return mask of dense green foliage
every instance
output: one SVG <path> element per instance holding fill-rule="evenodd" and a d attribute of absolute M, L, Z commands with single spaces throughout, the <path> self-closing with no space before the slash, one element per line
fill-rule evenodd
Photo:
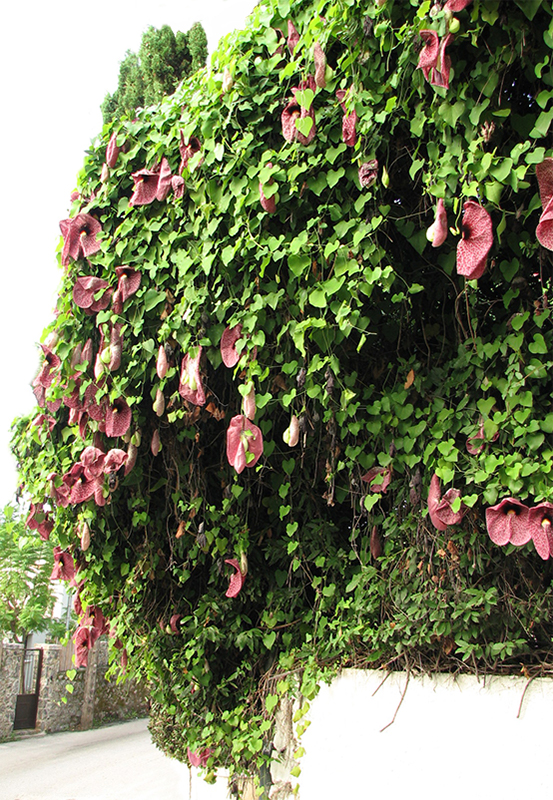
<path fill-rule="evenodd" d="M 39 632 L 56 629 L 56 622 L 51 616 L 55 601 L 54 586 L 49 579 L 54 563 L 51 546 L 26 528 L 24 520 L 19 519 L 12 506 L 7 506 L 0 514 L 0 551 L 2 558 L 0 569 L 0 639 L 22 642 L 29 632 Z"/>
<path fill-rule="evenodd" d="M 127 398 L 133 421 L 124 441 L 103 434 L 102 419 L 84 418 L 83 440 L 65 402 L 55 412 L 52 433 L 19 419 L 13 439 L 24 483 L 36 502 L 44 502 L 89 445 L 138 452 L 134 469 L 105 484 L 106 506 L 93 501 L 56 507 L 53 539 L 74 554 L 83 580 L 82 601 L 99 605 L 125 644 L 131 667 L 152 680 L 159 713 L 153 726 L 157 742 L 181 759 L 190 750 L 212 749 L 209 763 L 246 768 L 264 760 L 278 695 L 297 686 L 309 698 L 324 671 L 346 665 L 519 671 L 545 668 L 550 657 L 553 611 L 551 562 L 540 559 L 533 545 L 497 547 L 486 534 L 485 509 L 510 495 L 531 505 L 551 498 L 553 330 L 550 311 L 551 253 L 539 245 L 535 232 L 542 209 L 534 167 L 550 155 L 550 128 L 553 117 L 553 16 L 550 2 L 478 2 L 458 13 L 459 28 L 447 49 L 452 62 L 449 88 L 432 86 L 417 67 L 422 44 L 419 30 L 431 28 L 442 38 L 458 24 L 436 3 L 402 0 L 383 2 L 269 0 L 256 8 L 247 31 L 228 36 L 214 56 L 214 74 L 198 73 L 158 108 L 142 112 L 136 121 L 107 126 L 85 161 L 72 214 L 87 211 L 102 224 L 101 251 L 68 264 L 49 339 L 62 363 L 45 398 L 80 397 L 96 383 L 96 402 Z M 464 202 L 482 203 L 493 223 L 493 244 L 480 280 L 465 280 L 455 269 Z M 134 173 L 166 160 L 174 175 L 179 170 L 181 134 L 184 143 L 196 136 L 202 148 L 184 166 L 185 195 L 130 206 Z M 237 474 L 226 459 L 226 431 L 254 388 L 264 447 L 260 460 Z M 140 271 L 140 286 L 119 311 L 82 309 L 72 299 L 76 279 L 93 274 L 115 288 L 121 264 Z M 314 72 L 313 51 L 316 41 L 327 55 L 326 86 L 297 93 L 297 129 L 310 139 L 309 111 L 314 108 L 316 132 L 309 144 L 283 139 L 280 116 L 301 81 Z M 461 523 L 436 530 L 425 503 L 433 473 L 460 492 L 468 510 Z M 207 402 L 196 406 L 178 392 L 182 356 L 198 357 Z M 93 377 L 93 359 L 116 322 L 123 334 L 121 367 Z M 222 364 L 220 344 L 224 328 L 241 324 L 240 360 L 233 369 Z M 426 241 L 438 198 L 444 199 L 451 229 L 438 249 Z M 335 93 L 349 88 L 344 107 L 358 115 L 356 145 L 343 143 L 343 109 Z M 115 130 L 122 151 L 106 182 L 100 181 L 107 143 Z M 236 559 L 247 578 L 237 597 L 225 596 L 231 572 L 224 559 Z M 392 479 L 384 492 L 361 478 L 375 466 Z M 70 358 L 91 337 L 94 356 L 78 368 Z M 292 57 L 283 40 L 292 19 L 301 37 Z M 263 210 L 258 184 L 275 202 L 274 214 Z M 86 520 L 92 537 L 85 552 L 77 535 Z M 364 163 L 377 179 L 362 186 L 357 171 Z M 170 366 L 165 374 L 155 368 L 160 344 Z M 299 443 L 289 446 L 292 418 L 298 419 Z M 481 448 L 465 446 L 482 428 Z"/>
<path fill-rule="evenodd" d="M 179 31 L 175 34 L 169 25 L 162 26 L 159 30 L 151 26 L 144 32 L 138 55 L 129 50 L 121 63 L 117 90 L 112 94 L 107 94 L 102 104 L 103 123 L 108 123 L 123 116 L 133 117 L 136 109 L 159 102 L 164 95 L 172 94 L 182 80 L 204 66 L 207 59 L 207 38 L 201 23 L 197 22 L 185 33 Z"/>

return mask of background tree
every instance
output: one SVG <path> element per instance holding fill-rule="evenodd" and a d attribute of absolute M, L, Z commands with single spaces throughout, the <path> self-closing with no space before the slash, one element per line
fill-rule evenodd
<path fill-rule="evenodd" d="M 121 64 L 117 90 L 113 95 L 107 94 L 102 104 L 102 112 L 105 124 L 124 115 L 132 117 L 136 109 L 159 102 L 164 95 L 172 94 L 181 80 L 205 65 L 207 58 L 207 38 L 202 25 L 198 22 L 186 33 L 179 31 L 175 34 L 169 25 L 165 25 L 158 29 L 151 26 L 144 32 L 138 54 L 128 50 Z"/>
<path fill-rule="evenodd" d="M 2 557 L 0 564 L 0 635 L 11 641 L 24 642 L 28 633 L 50 630 L 56 621 L 51 618 L 56 599 L 53 583 L 49 580 L 54 564 L 51 545 L 26 529 L 25 523 L 12 506 L 8 506 L 0 513 L 0 550 Z"/>
<path fill-rule="evenodd" d="M 553 455 L 551 282 L 553 154 L 551 146 L 553 17 L 551 2 L 296 2 L 271 0 L 256 7 L 247 30 L 227 37 L 214 57 L 212 74 L 198 73 L 156 108 L 107 128 L 79 175 L 80 196 L 62 227 L 63 282 L 34 388 L 44 415 L 17 421 L 14 444 L 25 486 L 36 503 L 55 503 L 54 540 L 77 564 L 81 601 L 110 619 L 114 669 L 124 644 L 130 668 L 153 680 L 153 736 L 170 754 L 239 769 L 255 769 L 269 756 L 274 712 L 281 696 L 293 690 L 310 699 L 325 676 L 343 666 L 547 673 L 550 668 L 553 609 L 551 472 Z"/>

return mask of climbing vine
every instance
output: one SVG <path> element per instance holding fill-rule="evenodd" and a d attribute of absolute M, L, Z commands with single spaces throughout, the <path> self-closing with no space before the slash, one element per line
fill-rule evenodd
<path fill-rule="evenodd" d="M 550 128 L 553 117 L 553 13 L 549 2 L 390 0 L 379 2 L 266 0 L 254 10 L 247 29 L 227 36 L 213 57 L 213 70 L 196 74 L 160 105 L 104 128 L 85 160 L 58 252 L 64 272 L 54 321 L 45 332 L 35 389 L 40 412 L 17 421 L 13 440 L 23 482 L 55 548 L 60 572 L 78 587 L 77 664 L 83 664 L 98 634 L 110 631 L 113 660 L 152 683 L 154 737 L 169 753 L 211 769 L 220 764 L 239 771 L 258 768 L 271 754 L 272 719 L 281 695 L 297 690 L 310 699 L 322 677 L 343 666 L 498 671 L 548 671 L 551 657 L 551 477 L 553 449 L 551 283 L 553 166 Z"/>

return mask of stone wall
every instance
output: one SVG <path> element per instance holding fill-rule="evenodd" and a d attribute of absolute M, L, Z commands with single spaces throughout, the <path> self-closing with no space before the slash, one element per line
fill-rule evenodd
<path fill-rule="evenodd" d="M 66 672 L 71 663 L 65 648 L 60 645 L 46 644 L 40 645 L 43 655 L 39 700 L 37 714 L 36 730 L 50 733 L 71 730 L 85 729 L 115 721 L 148 715 L 148 690 L 130 680 L 117 683 L 116 677 L 106 679 L 105 674 L 108 666 L 107 643 L 102 637 L 90 654 L 88 667 L 76 669 L 74 679 L 69 679 Z M 20 674 L 23 645 L 0 644 L 0 740 L 12 736 Z"/>
<path fill-rule="evenodd" d="M 12 735 L 16 702 L 19 684 L 21 665 L 21 660 L 24 648 L 22 644 L 4 644 L 0 642 L 0 740 L 7 738 Z"/>
<path fill-rule="evenodd" d="M 71 682 L 68 678 L 65 671 L 60 669 L 60 655 L 63 649 L 60 645 L 46 645 L 41 645 L 43 652 L 43 661 L 36 729 L 50 733 L 60 731 L 75 730 L 80 727 L 84 692 L 84 684 L 85 670 L 77 670 L 75 677 Z M 72 692 L 67 690 L 67 686 L 72 687 Z"/>

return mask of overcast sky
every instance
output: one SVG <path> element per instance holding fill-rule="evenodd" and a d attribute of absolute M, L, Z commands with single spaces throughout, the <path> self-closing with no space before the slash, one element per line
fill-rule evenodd
<path fill-rule="evenodd" d="M 176 30 L 186 31 L 198 20 L 206 30 L 211 53 L 222 35 L 242 27 L 256 0 L 204 0 L 194 3 L 187 0 L 99 0 L 81 5 L 71 0 L 34 0 L 7 4 L 2 13 L 3 36 L 0 51 L 2 122 L 0 129 L 2 172 L 0 198 L 1 267 L 0 356 L 0 508 L 12 500 L 17 485 L 14 462 L 9 451 L 10 427 L 14 417 L 30 412 L 35 403 L 30 385 L 39 365 L 38 343 L 44 328 L 51 322 L 61 274 L 54 255 L 60 234 L 58 221 L 67 217 L 70 197 L 87 148 L 102 128 L 100 105 L 106 93 L 116 90 L 119 64 L 128 49 L 138 51 L 143 31 L 153 24 L 157 29 L 166 23 Z"/>

